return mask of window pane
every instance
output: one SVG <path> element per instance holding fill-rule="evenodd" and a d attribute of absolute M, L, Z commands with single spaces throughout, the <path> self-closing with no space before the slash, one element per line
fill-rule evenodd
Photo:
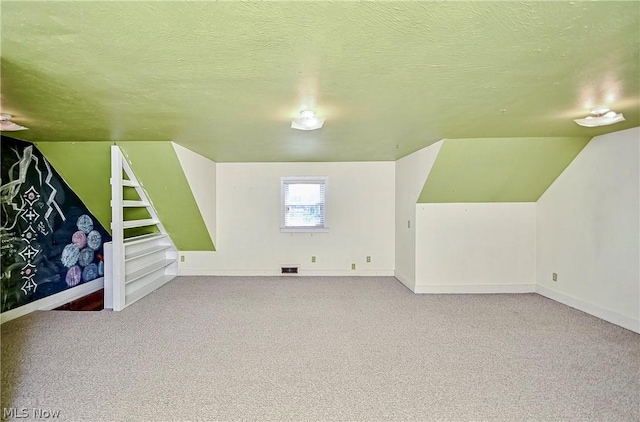
<path fill-rule="evenodd" d="M 287 195 L 285 200 L 287 204 L 306 205 L 316 204 L 324 202 L 324 184 L 311 184 L 307 183 L 305 184 L 287 184 Z"/>
<path fill-rule="evenodd" d="M 284 184 L 284 227 L 324 227 L 325 223 L 325 183 L 300 183 L 293 182 Z"/>
<path fill-rule="evenodd" d="M 288 227 L 305 227 L 324 226 L 323 208 L 322 205 L 311 206 L 295 205 L 287 206 L 286 219 L 285 225 Z"/>

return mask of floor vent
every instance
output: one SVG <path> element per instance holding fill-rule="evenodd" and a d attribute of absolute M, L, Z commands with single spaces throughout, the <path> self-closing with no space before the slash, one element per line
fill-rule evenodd
<path fill-rule="evenodd" d="M 282 274 L 297 274 L 298 272 L 298 267 L 281 267 Z"/>

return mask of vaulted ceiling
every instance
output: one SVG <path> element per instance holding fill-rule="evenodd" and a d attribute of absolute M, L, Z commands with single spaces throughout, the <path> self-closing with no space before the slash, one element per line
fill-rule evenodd
<path fill-rule="evenodd" d="M 339 161 L 394 160 L 444 138 L 588 137 L 640 125 L 640 2 L 203 2 L 89 1 L 25 2 L 1 1 L 1 111 L 15 115 L 14 121 L 30 128 L 15 135 L 30 141 L 174 141 L 217 162 L 242 161 Z M 583 117 L 595 106 L 607 106 L 625 114 L 626 122 L 591 130 L 577 125 L 571 119 Z M 327 117 L 324 128 L 306 132 L 290 129 L 291 118 L 307 107 Z"/>

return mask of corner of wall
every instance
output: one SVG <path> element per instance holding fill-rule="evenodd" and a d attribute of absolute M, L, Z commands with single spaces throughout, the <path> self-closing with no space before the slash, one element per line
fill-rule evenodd
<path fill-rule="evenodd" d="M 415 284 L 415 229 L 416 203 L 423 186 L 431 170 L 444 141 L 444 139 L 400 159 L 395 162 L 395 267 L 396 277 L 410 289 L 414 292 Z"/>
<path fill-rule="evenodd" d="M 640 128 L 637 127 L 594 137 L 540 198 L 537 203 L 536 218 L 536 291 L 540 294 L 636 332 L 640 326 Z M 552 280 L 551 273 L 557 273 L 557 281 Z"/>
<path fill-rule="evenodd" d="M 181 165 L 186 178 L 203 219 L 215 248 L 217 238 L 216 233 L 217 228 L 216 221 L 216 179 L 217 163 L 190 150 L 172 141 L 173 147 Z"/>

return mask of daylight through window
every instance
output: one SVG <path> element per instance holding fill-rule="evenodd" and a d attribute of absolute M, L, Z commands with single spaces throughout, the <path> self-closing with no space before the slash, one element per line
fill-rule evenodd
<path fill-rule="evenodd" d="M 326 220 L 326 193 L 327 177 L 315 177 L 284 177 L 281 179 L 282 195 L 282 213 L 281 230 L 286 232 L 293 231 L 309 232 L 320 231 L 327 231 Z"/>

